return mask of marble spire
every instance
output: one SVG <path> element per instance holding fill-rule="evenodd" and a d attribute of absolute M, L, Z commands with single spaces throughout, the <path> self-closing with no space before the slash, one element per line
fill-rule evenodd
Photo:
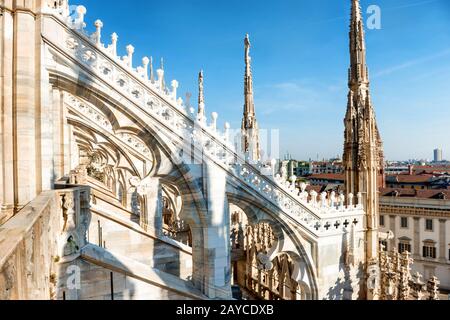
<path fill-rule="evenodd" d="M 350 65 L 348 77 L 348 84 L 349 88 L 347 110 L 344 122 L 345 128 L 344 157 L 343 155 L 345 174 L 345 188 L 347 195 L 351 194 L 356 195 L 361 193 L 367 217 L 366 252 L 367 261 L 377 258 L 378 250 L 379 195 L 378 190 L 383 185 L 384 177 L 384 163 L 383 148 L 370 95 L 369 84 L 369 74 L 366 59 L 366 48 L 363 22 L 359 0 L 352 0 L 350 31 L 349 35 L 350 41 Z"/>
<path fill-rule="evenodd" d="M 250 159 L 255 162 L 261 160 L 260 152 L 259 131 L 255 110 L 253 91 L 253 83 L 250 52 L 251 45 L 248 33 L 244 39 L 245 53 L 245 62 L 244 93 L 244 111 L 241 130 L 242 130 L 242 151 L 249 156 Z"/>

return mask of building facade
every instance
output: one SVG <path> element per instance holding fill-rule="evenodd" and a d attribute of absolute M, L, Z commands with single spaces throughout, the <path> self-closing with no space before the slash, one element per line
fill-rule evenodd
<path fill-rule="evenodd" d="M 344 170 L 342 160 L 338 159 L 334 160 L 313 162 L 310 163 L 310 174 L 342 174 Z"/>
<path fill-rule="evenodd" d="M 422 273 L 426 279 L 434 276 L 439 277 L 441 284 L 441 288 L 450 291 L 450 191 L 424 192 L 415 196 L 404 194 L 401 190 L 383 189 L 381 193 L 380 204 L 380 229 L 385 232 L 390 230 L 395 234 L 394 238 L 385 242 L 386 250 L 397 249 L 400 253 L 407 251 L 411 253 L 414 260 L 413 271 Z"/>

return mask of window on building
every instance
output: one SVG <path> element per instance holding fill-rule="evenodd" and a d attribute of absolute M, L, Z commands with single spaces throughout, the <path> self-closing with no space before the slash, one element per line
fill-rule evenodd
<path fill-rule="evenodd" d="M 437 253 L 436 247 L 434 241 L 426 241 L 424 242 L 423 251 L 423 257 L 425 258 L 429 258 L 436 259 Z"/>
<path fill-rule="evenodd" d="M 384 228 L 385 224 L 385 218 L 382 214 L 382 216 L 380 216 L 380 222 L 379 220 L 380 226 L 383 226 Z"/>
<path fill-rule="evenodd" d="M 411 245 L 409 241 L 400 241 L 398 251 L 400 252 L 398 253 L 403 253 L 407 251 L 407 252 L 411 253 L 411 251 L 412 253 L 411 248 L 412 250 Z"/>
<path fill-rule="evenodd" d="M 426 221 L 425 230 L 428 231 L 433 231 L 433 220 L 431 219 L 427 219 Z"/>
<path fill-rule="evenodd" d="M 401 217 L 401 228 L 408 228 L 408 218 L 406 217 Z"/>

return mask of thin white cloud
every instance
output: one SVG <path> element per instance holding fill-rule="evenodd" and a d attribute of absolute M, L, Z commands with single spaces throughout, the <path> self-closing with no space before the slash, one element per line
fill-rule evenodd
<path fill-rule="evenodd" d="M 437 2 L 442 0 L 428 0 L 426 1 L 422 1 L 414 3 L 412 3 L 404 5 L 397 6 L 389 8 L 387 9 L 390 10 L 394 10 L 407 8 L 424 5 L 427 4 Z"/>
<path fill-rule="evenodd" d="M 377 78 L 382 76 L 389 75 L 395 72 L 406 69 L 418 65 L 446 56 L 450 54 L 450 48 L 447 49 L 442 51 L 425 57 L 413 59 L 414 60 L 407 61 L 401 64 L 384 69 L 380 71 L 373 75 L 373 78 Z"/>

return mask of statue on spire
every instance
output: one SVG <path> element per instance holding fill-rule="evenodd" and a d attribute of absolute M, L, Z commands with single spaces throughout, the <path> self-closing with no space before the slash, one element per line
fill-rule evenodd
<path fill-rule="evenodd" d="M 198 80 L 199 88 L 198 107 L 198 117 L 199 121 L 203 121 L 205 118 L 205 109 L 204 90 L 204 80 L 203 71 L 202 69 L 199 73 Z"/>
<path fill-rule="evenodd" d="M 246 37 L 244 41 L 245 43 L 245 62 L 247 67 L 249 67 L 251 62 L 250 53 L 251 44 L 250 41 L 248 33 L 247 35 L 246 33 Z"/>
<path fill-rule="evenodd" d="M 241 130 L 242 132 L 242 150 L 244 154 L 248 155 L 249 160 L 256 162 L 261 160 L 260 153 L 259 130 L 255 110 L 253 92 L 253 81 L 251 67 L 250 47 L 251 47 L 249 36 L 247 33 L 244 40 L 245 50 L 245 65 L 246 65 L 244 81 L 244 112 Z"/>

